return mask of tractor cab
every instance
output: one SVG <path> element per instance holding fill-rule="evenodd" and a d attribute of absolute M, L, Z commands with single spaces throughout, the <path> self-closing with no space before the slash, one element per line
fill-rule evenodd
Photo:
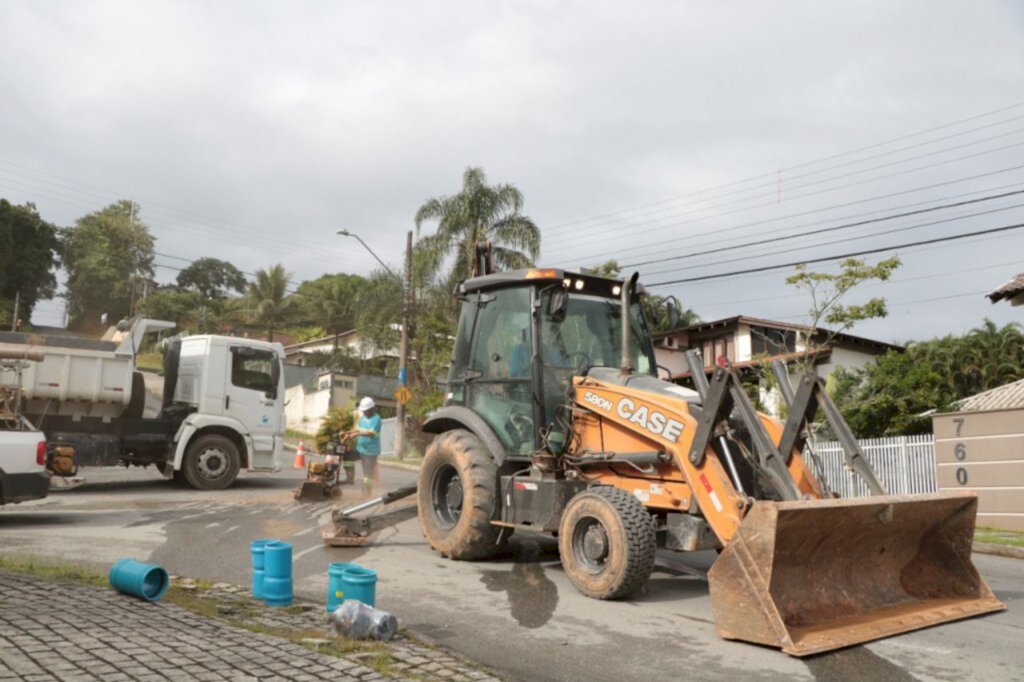
<path fill-rule="evenodd" d="M 639 301 L 642 291 L 633 283 L 553 269 L 529 269 L 476 276 L 460 284 L 454 294 L 463 302 L 449 375 L 446 405 L 463 406 L 480 416 L 498 438 L 509 459 L 524 459 L 542 446 L 546 434 L 561 420 L 568 425 L 572 377 L 582 375 L 594 368 L 626 369 L 631 375 L 655 375 L 656 368 L 652 343 Z M 628 310 L 628 352 L 623 358 L 623 310 Z"/>

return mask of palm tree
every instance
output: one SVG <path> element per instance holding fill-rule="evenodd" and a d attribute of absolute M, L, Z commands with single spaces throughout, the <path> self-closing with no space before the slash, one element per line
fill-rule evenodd
<path fill-rule="evenodd" d="M 282 325 L 291 307 L 292 301 L 287 298 L 287 290 L 292 274 L 285 271 L 282 265 L 278 264 L 266 270 L 261 269 L 256 272 L 256 282 L 250 285 L 249 296 L 253 309 L 253 318 L 266 326 L 268 334 L 268 340 L 272 342 L 274 330 Z"/>
<path fill-rule="evenodd" d="M 448 279 L 459 281 L 469 276 L 474 262 L 476 243 L 483 241 L 491 241 L 494 264 L 504 269 L 517 269 L 531 267 L 540 250 L 540 232 L 532 220 L 520 214 L 524 201 L 522 193 L 512 184 L 488 185 L 483 169 L 470 167 L 463 173 L 463 185 L 459 194 L 428 199 L 416 212 L 415 222 L 418 233 L 424 221 L 438 221 L 437 232 L 420 240 L 420 247 L 443 258 L 454 252 L 454 263 Z"/>

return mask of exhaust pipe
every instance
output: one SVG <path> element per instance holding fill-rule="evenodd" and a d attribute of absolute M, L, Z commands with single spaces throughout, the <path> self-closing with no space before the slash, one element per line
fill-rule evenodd
<path fill-rule="evenodd" d="M 633 365 L 631 347 L 631 325 L 630 306 L 639 276 L 639 272 L 634 272 L 623 284 L 620 296 L 621 320 L 621 346 L 620 373 L 625 376 L 634 373 L 635 369 Z"/>

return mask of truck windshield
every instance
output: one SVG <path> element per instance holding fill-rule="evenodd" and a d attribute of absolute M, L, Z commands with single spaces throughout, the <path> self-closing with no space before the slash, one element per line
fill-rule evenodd
<path fill-rule="evenodd" d="M 618 367 L 621 359 L 621 308 L 618 300 L 583 294 L 570 294 L 563 319 L 558 319 L 550 314 L 548 294 L 542 304 L 541 334 L 545 423 L 549 425 L 555 422 L 555 413 L 558 406 L 568 403 L 573 377 L 592 367 Z M 630 324 L 632 332 L 631 354 L 633 366 L 639 374 L 652 374 L 655 367 L 652 348 L 639 304 L 635 302 L 630 309 Z"/>
<path fill-rule="evenodd" d="M 542 363 L 546 369 L 570 368 L 574 370 L 582 370 L 594 366 L 619 367 L 621 352 L 621 310 L 618 300 L 582 294 L 570 294 L 564 318 L 559 320 L 552 317 L 546 304 L 541 308 L 545 311 L 541 328 L 541 339 L 543 347 Z M 630 310 L 632 336 L 631 353 L 633 364 L 639 374 L 653 374 L 654 364 L 650 351 L 650 342 L 638 303 L 634 303 Z"/>

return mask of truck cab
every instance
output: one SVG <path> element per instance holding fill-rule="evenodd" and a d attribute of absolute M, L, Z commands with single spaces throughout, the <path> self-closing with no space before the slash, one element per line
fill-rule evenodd
<path fill-rule="evenodd" d="M 278 343 L 214 335 L 199 335 L 173 340 L 165 352 L 165 383 L 161 418 L 180 421 L 173 440 L 174 445 L 167 468 L 196 488 L 216 489 L 229 485 L 241 467 L 251 471 L 278 471 L 283 450 L 284 422 L 283 347 Z"/>

